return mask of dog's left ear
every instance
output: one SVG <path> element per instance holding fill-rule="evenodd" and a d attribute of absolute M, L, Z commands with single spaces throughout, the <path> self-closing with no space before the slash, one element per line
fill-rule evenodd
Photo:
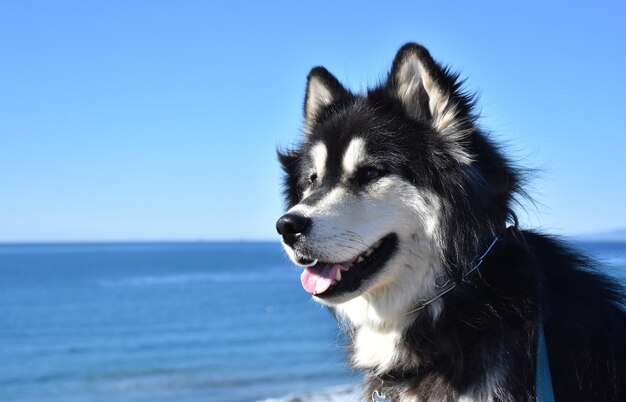
<path fill-rule="evenodd" d="M 451 76 L 433 60 L 427 49 L 420 45 L 413 43 L 407 43 L 399 50 L 394 60 L 387 84 L 400 101 L 408 115 L 416 119 L 432 122 L 433 127 L 442 132 L 454 124 L 457 112 L 455 105 L 451 98 L 456 88 L 456 76 Z"/>

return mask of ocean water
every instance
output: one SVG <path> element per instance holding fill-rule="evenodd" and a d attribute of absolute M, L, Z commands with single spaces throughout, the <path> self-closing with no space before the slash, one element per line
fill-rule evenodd
<path fill-rule="evenodd" d="M 313 302 L 300 286 L 299 271 L 290 264 L 277 243 L 157 243 L 151 244 L 0 245 L 0 401 L 93 402 L 170 401 L 185 402 L 244 401 L 357 401 L 359 377 L 345 364 L 345 343 L 331 314 Z M 615 275 L 626 278 L 626 243 L 579 243 L 580 247 L 605 261 Z"/>

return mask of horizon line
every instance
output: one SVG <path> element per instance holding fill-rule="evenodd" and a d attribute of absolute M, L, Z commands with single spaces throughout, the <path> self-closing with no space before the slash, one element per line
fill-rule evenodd
<path fill-rule="evenodd" d="M 226 238 L 224 239 L 98 239 L 76 240 L 0 240 L 0 246 L 40 245 L 96 245 L 100 244 L 104 245 L 109 244 L 191 244 L 214 243 L 280 243 L 279 239 L 274 240 L 268 239 L 232 239 Z"/>

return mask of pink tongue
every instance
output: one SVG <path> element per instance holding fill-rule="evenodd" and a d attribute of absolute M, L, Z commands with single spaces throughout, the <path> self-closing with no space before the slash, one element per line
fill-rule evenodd
<path fill-rule="evenodd" d="M 306 267 L 301 276 L 302 287 L 308 292 L 315 295 L 325 292 L 335 281 L 336 275 L 338 270 L 346 271 L 350 269 L 341 264 L 327 264 L 322 267 L 315 266 L 313 267 Z"/>

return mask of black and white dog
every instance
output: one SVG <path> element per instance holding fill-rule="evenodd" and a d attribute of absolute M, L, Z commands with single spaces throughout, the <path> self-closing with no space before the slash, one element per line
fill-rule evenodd
<path fill-rule="evenodd" d="M 278 154 L 285 171 L 285 194 L 288 210 L 276 224 L 289 257 L 304 268 L 301 277 L 303 287 L 317 301 L 331 308 L 350 336 L 351 365 L 365 372 L 365 400 L 376 394 L 394 401 L 536 401 L 535 379 L 537 342 L 541 322 L 545 331 L 555 397 L 559 401 L 626 401 L 626 319 L 623 294 L 618 284 L 594 270 L 593 263 L 551 237 L 518 228 L 511 208 L 516 196 L 523 195 L 521 176 L 476 124 L 473 97 L 463 92 L 457 75 L 438 64 L 422 46 L 408 43 L 398 51 L 386 82 L 362 94 L 353 94 L 323 67 L 316 67 L 309 73 L 304 106 L 304 136 L 297 148 Z"/>

